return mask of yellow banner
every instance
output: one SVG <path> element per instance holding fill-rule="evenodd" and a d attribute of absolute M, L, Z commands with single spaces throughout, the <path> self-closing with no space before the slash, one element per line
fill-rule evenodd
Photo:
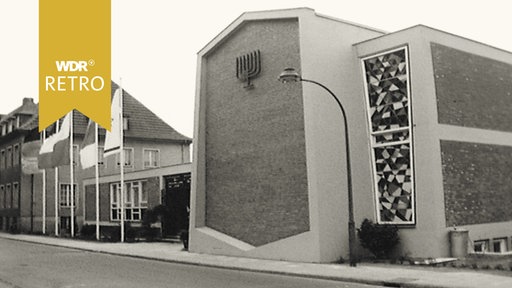
<path fill-rule="evenodd" d="M 111 89 L 111 0 L 39 0 L 39 131 L 43 130 L 73 109 L 77 110 L 110 131 L 111 120 L 110 113 Z"/>

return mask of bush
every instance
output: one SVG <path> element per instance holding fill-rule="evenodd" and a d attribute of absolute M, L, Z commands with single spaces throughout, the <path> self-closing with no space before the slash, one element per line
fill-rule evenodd
<path fill-rule="evenodd" d="M 81 227 L 80 234 L 80 238 L 85 239 L 94 239 L 96 234 L 96 227 L 95 225 L 91 225 L 85 224 Z"/>
<path fill-rule="evenodd" d="M 393 225 L 381 225 L 373 223 L 370 219 L 364 219 L 361 226 L 358 230 L 358 235 L 362 246 L 367 249 L 379 259 L 388 258 L 390 253 L 395 246 L 400 242 L 398 234 L 398 228 Z"/>

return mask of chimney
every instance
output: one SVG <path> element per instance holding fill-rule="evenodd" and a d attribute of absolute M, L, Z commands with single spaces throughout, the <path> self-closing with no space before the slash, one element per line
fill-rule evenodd
<path fill-rule="evenodd" d="M 34 102 L 33 98 L 23 98 L 23 106 L 24 106 L 28 104 L 34 104 Z"/>

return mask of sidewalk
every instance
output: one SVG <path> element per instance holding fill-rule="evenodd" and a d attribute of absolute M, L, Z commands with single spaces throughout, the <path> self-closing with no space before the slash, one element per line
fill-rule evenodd
<path fill-rule="evenodd" d="M 392 287 L 458 287 L 471 288 L 512 287 L 512 277 L 477 271 L 443 268 L 391 265 L 362 263 L 355 267 L 351 267 L 346 264 L 320 264 L 265 260 L 191 253 L 182 250 L 183 245 L 179 244 L 157 242 L 149 243 L 142 242 L 136 243 L 109 243 L 77 240 L 44 236 L 0 233 L 1 238 L 65 247 L 95 252 L 134 257 L 170 262 L 213 267 L 287 275 L 362 283 Z"/>

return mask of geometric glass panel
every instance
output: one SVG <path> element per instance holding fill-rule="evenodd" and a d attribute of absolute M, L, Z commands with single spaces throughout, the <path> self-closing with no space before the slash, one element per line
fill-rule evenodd
<path fill-rule="evenodd" d="M 404 221 L 409 222 L 413 221 L 412 191 L 410 153 L 410 145 L 408 143 L 399 145 L 374 148 L 375 162 L 376 179 L 378 191 L 377 195 L 379 200 L 378 212 L 380 216 L 381 221 L 388 222 L 400 222 Z"/>
<path fill-rule="evenodd" d="M 399 131 L 384 133 L 382 133 L 374 135 L 375 142 L 378 143 L 383 143 L 396 142 L 407 141 L 409 138 L 409 131 L 407 130 L 402 130 L 404 131 Z"/>
<path fill-rule="evenodd" d="M 365 76 L 365 81 L 368 118 L 371 129 L 370 134 L 371 140 L 376 203 L 376 211 L 378 223 L 403 224 L 415 224 L 415 214 L 412 157 L 411 132 L 409 78 L 407 54 L 407 48 L 405 47 L 363 59 L 363 65 Z"/>

